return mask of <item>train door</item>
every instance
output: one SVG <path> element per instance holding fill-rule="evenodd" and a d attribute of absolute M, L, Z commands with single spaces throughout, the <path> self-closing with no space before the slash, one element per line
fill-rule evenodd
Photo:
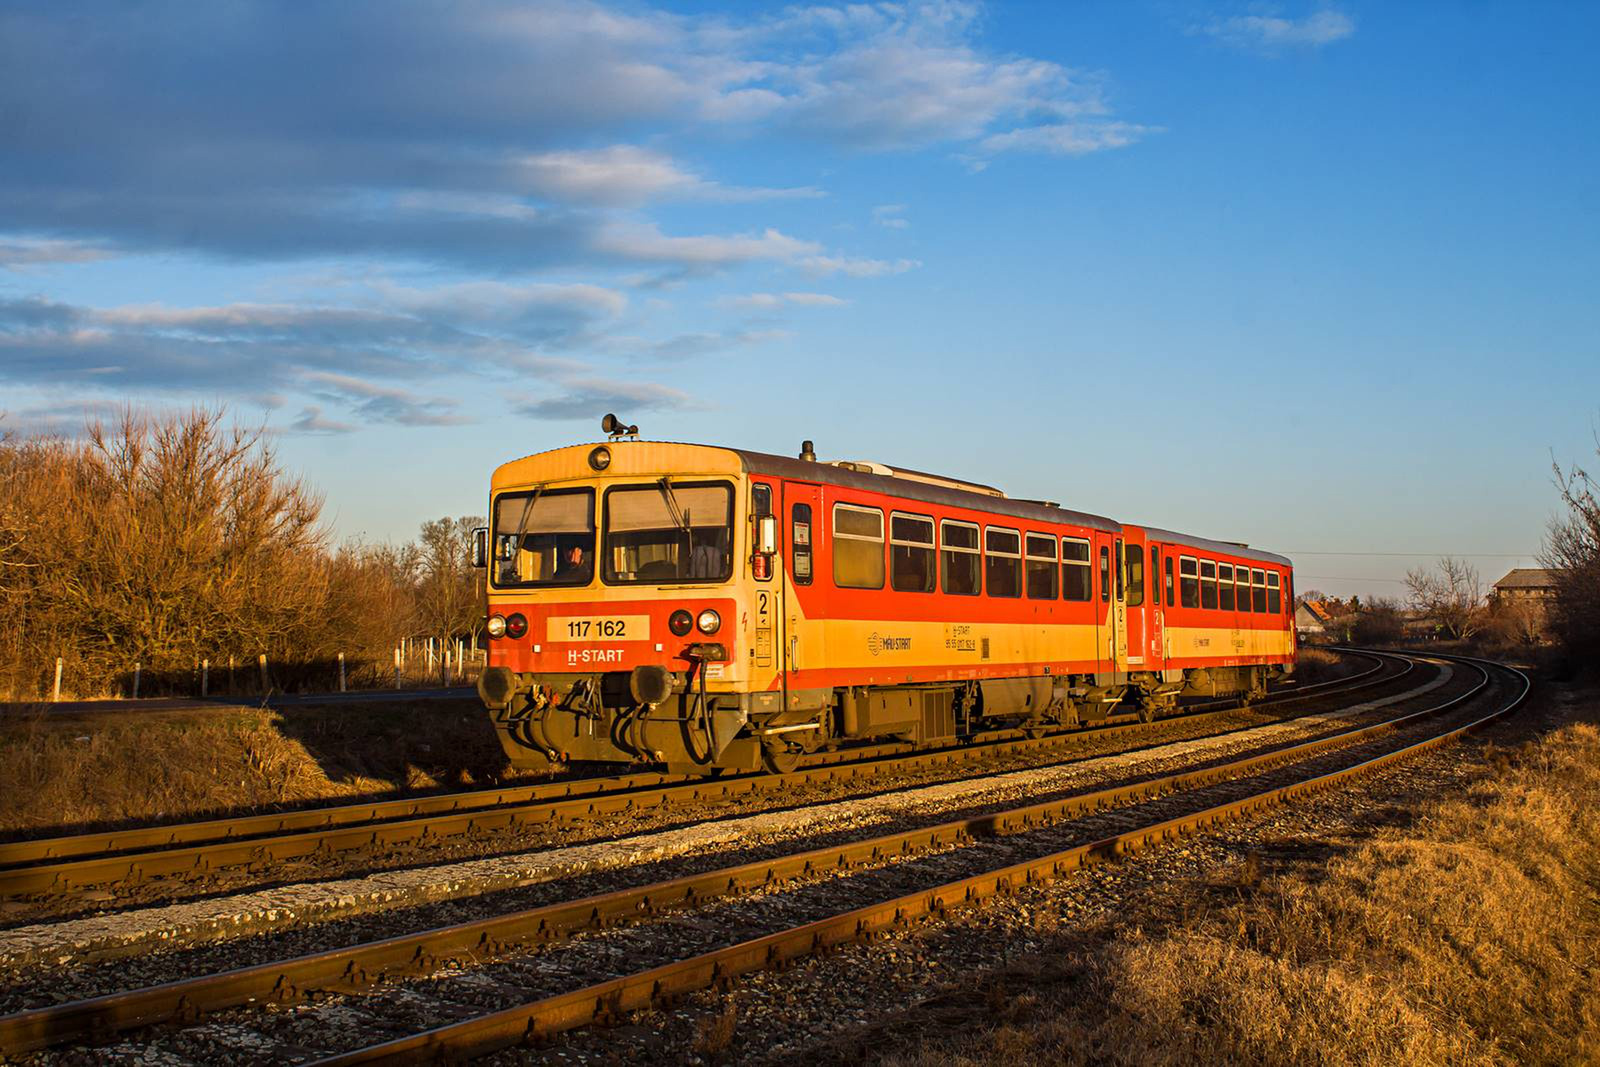
<path fill-rule="evenodd" d="M 1129 669 L 1146 670 L 1148 640 L 1145 545 L 1143 534 L 1125 530 L 1126 540 L 1123 555 L 1124 586 L 1123 597 L 1126 622 L 1126 659 Z"/>
<path fill-rule="evenodd" d="M 1163 552 L 1158 545 L 1151 543 L 1148 547 L 1149 566 L 1146 572 L 1146 595 L 1148 607 L 1146 614 L 1148 634 L 1146 656 L 1146 667 L 1152 670 L 1161 670 L 1164 666 L 1164 609 L 1162 576 Z"/>
<path fill-rule="evenodd" d="M 782 653 L 783 686 L 787 703 L 789 691 L 800 687 L 797 672 L 823 666 L 822 627 L 820 618 L 807 618 L 805 604 L 817 604 L 817 597 L 809 593 L 815 582 L 815 536 L 823 521 L 820 485 L 786 480 L 783 490 L 784 568 L 782 623 L 779 636 Z"/>
<path fill-rule="evenodd" d="M 1124 552 L 1124 541 L 1120 538 L 1113 538 L 1109 580 L 1112 591 L 1111 614 L 1111 648 L 1112 670 L 1122 672 L 1127 670 L 1128 644 Z"/>

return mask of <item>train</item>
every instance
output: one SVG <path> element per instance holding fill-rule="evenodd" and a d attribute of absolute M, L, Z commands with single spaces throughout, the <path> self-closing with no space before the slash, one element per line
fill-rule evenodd
<path fill-rule="evenodd" d="M 650 441 L 608 414 L 605 440 L 563 447 L 503 463 L 491 476 L 488 525 L 474 534 L 473 563 L 487 572 L 486 666 L 477 687 L 509 760 L 522 769 L 561 763 L 641 763 L 689 774 L 792 769 L 809 754 L 877 740 L 923 746 L 960 743 L 999 729 L 1035 734 L 1135 712 L 1146 721 L 1172 713 L 1183 696 L 1260 696 L 1270 681 L 1294 670 L 1293 564 L 1280 554 L 1064 508 L 1058 502 L 1012 498 L 992 486 L 869 461 L 819 461 L 809 440 L 794 458 L 728 447 Z"/>

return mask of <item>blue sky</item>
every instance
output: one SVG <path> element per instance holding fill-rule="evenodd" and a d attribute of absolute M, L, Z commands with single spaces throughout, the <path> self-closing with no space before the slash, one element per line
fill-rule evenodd
<path fill-rule="evenodd" d="M 282 459 L 325 492 L 336 536 L 407 537 L 428 517 L 481 512 L 488 471 L 505 458 L 596 437 L 599 416 L 612 409 L 652 436 L 791 453 L 812 437 L 822 457 L 872 459 L 972 478 L 1090 511 L 1256 544 L 1296 555 L 1303 588 L 1394 595 L 1406 568 L 1440 552 L 1471 555 L 1487 580 L 1532 557 L 1555 502 L 1548 467 L 1592 456 L 1600 413 L 1600 182 L 1596 146 L 1598 8 L 1587 5 L 1058 3 L 807 6 L 479 2 L 450 4 L 0 4 L 0 406 L 11 429 L 72 429 L 129 401 L 164 406 L 220 403 L 273 429 Z"/>

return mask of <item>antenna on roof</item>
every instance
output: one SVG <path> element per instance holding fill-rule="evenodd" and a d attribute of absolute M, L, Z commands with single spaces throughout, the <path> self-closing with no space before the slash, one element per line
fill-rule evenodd
<path fill-rule="evenodd" d="M 639 431 L 637 425 L 627 425 L 617 418 L 614 414 L 608 413 L 603 418 L 601 422 L 602 431 L 613 441 L 625 436 L 636 438 Z"/>

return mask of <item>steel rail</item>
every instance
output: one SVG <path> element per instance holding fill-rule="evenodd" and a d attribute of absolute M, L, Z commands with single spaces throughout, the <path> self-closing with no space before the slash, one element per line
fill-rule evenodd
<path fill-rule="evenodd" d="M 1248 710 L 1344 695 L 1393 682 L 1411 671 L 1410 660 L 1402 672 L 1367 680 L 1386 666 L 1381 657 L 1377 666 L 1352 678 L 1336 679 L 1267 701 L 1166 717 L 1145 724 L 1129 714 L 1107 724 L 1058 731 L 1039 738 L 1013 737 L 1021 731 L 1004 731 L 1005 739 L 897 755 L 904 746 L 872 746 L 819 754 L 814 765 L 782 775 L 758 774 L 713 778 L 647 774 L 569 782 L 281 814 L 14 843 L 0 847 L 0 900 L 64 892 L 80 887 L 116 883 L 129 887 L 162 878 L 196 879 L 217 871 L 395 844 L 657 808 L 675 804 L 720 802 L 751 794 L 780 792 L 797 784 L 859 780 L 887 772 L 991 759 L 997 756 L 1077 747 L 1111 734 L 1139 734 L 1177 723 L 1200 723 Z M 515 795 L 525 789 L 540 795 L 500 806 L 458 805 L 457 797 Z M 407 810 L 416 805 L 442 804 L 442 813 L 375 821 L 369 813 Z M 289 830 L 259 832 L 287 820 Z M 1336 683 L 1347 684 L 1330 692 L 1312 690 Z M 45 859 L 18 861 L 42 849 Z M 103 847 L 108 841 L 120 846 L 116 851 Z M 162 845 L 143 843 L 155 836 Z"/>
<path fill-rule="evenodd" d="M 621 775 L 574 778 L 563 781 L 330 806 L 251 816 L 128 828 L 109 831 L 0 842 L 0 868 L 132 851 L 171 848 L 187 844 L 228 841 L 436 814 L 445 814 L 605 792 L 620 792 L 687 781 L 698 776 L 648 772 Z M 1261 707 L 1306 697 L 1325 687 L 1362 681 L 1382 671 L 1386 661 L 1368 652 L 1341 650 L 1374 659 L 1374 666 L 1357 674 L 1308 686 L 1249 707 Z M 906 753 L 906 744 L 855 747 L 812 756 L 807 768 L 851 758 L 866 759 Z M 1212 702 L 1197 706 L 1196 712 L 1210 710 Z M 1118 715 L 1116 725 L 1134 718 Z M 1181 715 L 1158 720 L 1169 723 Z M 1219 700 L 1230 708 L 1243 707 Z M 1009 737 L 1017 731 L 1003 731 Z"/>
<path fill-rule="evenodd" d="M 318 992 L 357 990 L 375 982 L 427 971 L 443 960 L 501 955 L 519 946 L 538 944 L 797 878 L 952 846 L 977 838 L 1026 831 L 1102 809 L 1214 783 L 1244 773 L 1294 761 L 1332 747 L 1370 738 L 1448 709 L 1477 694 L 1487 681 L 1469 691 L 1434 706 L 1393 719 L 1200 770 L 1188 771 L 926 827 L 675 878 L 647 885 L 280 961 L 0 1017 L 0 1051 L 13 1055 L 76 1039 L 200 1015 L 257 1001 L 293 1002 Z"/>
<path fill-rule="evenodd" d="M 1521 683 L 1514 697 L 1487 715 L 1424 740 L 1344 768 L 1174 818 L 1142 826 L 1083 845 L 863 907 L 628 976 L 316 1061 L 317 1067 L 336 1067 L 374 1062 L 407 1063 L 476 1057 L 646 1008 L 758 970 L 775 967 L 841 945 L 860 942 L 915 921 L 1010 892 L 1018 886 L 1049 882 L 1089 864 L 1110 860 L 1338 786 L 1399 761 L 1429 751 L 1496 722 L 1520 706 L 1531 688 L 1531 680 L 1518 669 L 1468 657 L 1447 657 L 1476 666 L 1485 678 L 1469 695 L 1475 695 L 1490 684 L 1490 666 L 1507 671 Z"/>

